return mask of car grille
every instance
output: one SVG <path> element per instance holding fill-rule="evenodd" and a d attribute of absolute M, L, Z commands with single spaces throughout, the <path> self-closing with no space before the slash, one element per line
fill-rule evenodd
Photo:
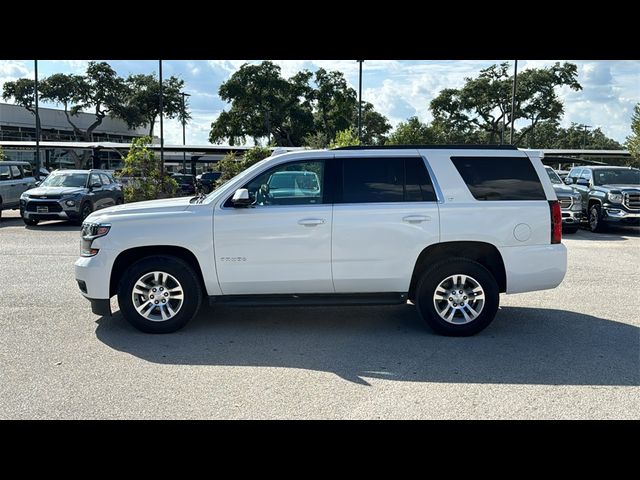
<path fill-rule="evenodd" d="M 573 203 L 573 199 L 570 197 L 558 197 L 561 209 L 570 209 Z"/>
<path fill-rule="evenodd" d="M 48 212 L 61 212 L 62 208 L 59 203 L 52 201 L 43 201 L 39 202 L 31 202 L 27 203 L 26 207 L 26 211 L 31 212 L 37 212 L 37 207 L 48 207 Z"/>
<path fill-rule="evenodd" d="M 631 193 L 624 193 L 623 198 L 623 203 L 627 208 L 632 209 L 640 209 L 640 192 L 635 192 Z"/>
<path fill-rule="evenodd" d="M 37 199 L 46 199 L 57 200 L 61 199 L 61 195 L 51 194 L 47 195 L 30 195 L 30 198 Z"/>

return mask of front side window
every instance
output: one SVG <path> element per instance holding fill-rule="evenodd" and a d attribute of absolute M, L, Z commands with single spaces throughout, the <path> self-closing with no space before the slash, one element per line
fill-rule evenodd
<path fill-rule="evenodd" d="M 90 185 L 92 185 L 97 184 L 102 185 L 102 181 L 100 179 L 99 175 L 94 173 L 95 174 L 91 174 L 90 181 Z"/>
<path fill-rule="evenodd" d="M 582 171 L 580 178 L 587 179 L 585 180 L 591 181 L 592 177 L 591 171 L 587 169 L 586 169 Z"/>
<path fill-rule="evenodd" d="M 88 174 L 84 173 L 54 173 L 56 174 L 51 174 L 42 182 L 41 186 L 62 187 L 85 187 L 86 185 Z"/>
<path fill-rule="evenodd" d="M 254 206 L 293 205 L 309 205 L 325 203 L 324 196 L 324 161 L 301 161 L 279 165 L 259 175 L 241 187 L 248 190 Z M 229 199 L 225 202 L 224 207 L 233 207 L 232 201 Z"/>
<path fill-rule="evenodd" d="M 101 174 L 100 176 L 104 185 L 108 185 L 112 183 L 108 175 L 105 174 Z"/>
<path fill-rule="evenodd" d="M 18 166 L 14 165 L 12 167 L 11 165 L 11 170 L 13 179 L 21 179 L 23 178 L 21 169 Z"/>
<path fill-rule="evenodd" d="M 539 200 L 547 200 L 539 178 L 530 160 L 526 157 L 450 157 L 453 163 L 475 199 L 485 201 Z"/>

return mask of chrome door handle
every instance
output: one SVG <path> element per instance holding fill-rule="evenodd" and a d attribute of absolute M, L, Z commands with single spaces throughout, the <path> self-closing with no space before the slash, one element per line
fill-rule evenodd
<path fill-rule="evenodd" d="M 411 215 L 403 217 L 403 221 L 409 223 L 419 223 L 432 220 L 430 216 L 416 215 Z"/>
<path fill-rule="evenodd" d="M 325 223 L 325 219 L 313 218 L 308 218 L 306 219 L 302 219 L 298 221 L 299 226 L 300 225 L 307 226 L 316 226 Z"/>

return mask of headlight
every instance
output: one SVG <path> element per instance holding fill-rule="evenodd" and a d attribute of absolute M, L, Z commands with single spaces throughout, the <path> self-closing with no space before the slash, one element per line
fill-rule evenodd
<path fill-rule="evenodd" d="M 574 204 L 575 203 L 581 203 L 582 197 L 581 195 L 577 193 L 573 193 L 572 196 Z"/>
<path fill-rule="evenodd" d="M 30 198 L 30 195 L 25 192 L 26 193 L 22 193 L 20 197 L 21 200 L 25 200 Z"/>
<path fill-rule="evenodd" d="M 67 200 L 65 201 L 65 205 L 66 205 L 70 207 L 72 207 L 76 205 L 76 204 L 75 200 Z"/>
<path fill-rule="evenodd" d="M 110 224 L 106 224 L 84 223 L 81 232 L 81 256 L 86 257 L 90 257 L 96 255 L 99 250 L 92 247 L 92 242 L 97 238 L 105 236 L 109 233 L 111 226 Z"/>
<path fill-rule="evenodd" d="M 620 193 L 609 192 L 608 195 L 608 199 L 613 203 L 622 203 L 622 194 Z"/>

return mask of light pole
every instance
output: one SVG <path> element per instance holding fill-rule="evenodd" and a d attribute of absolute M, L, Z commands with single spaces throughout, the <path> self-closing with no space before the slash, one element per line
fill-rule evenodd
<path fill-rule="evenodd" d="M 160 150 L 161 172 L 161 183 L 164 184 L 164 147 L 163 124 L 163 83 L 162 64 L 162 60 L 159 60 L 159 101 L 160 123 Z"/>
<path fill-rule="evenodd" d="M 358 60 L 359 64 L 359 95 L 358 100 L 359 98 L 358 107 L 358 138 L 361 144 L 362 142 L 362 65 L 364 60 Z"/>
<path fill-rule="evenodd" d="M 587 149 L 586 148 L 586 141 L 587 133 L 588 129 L 592 127 L 588 125 L 582 124 L 583 129 L 584 127 L 583 140 L 583 150 Z"/>
<path fill-rule="evenodd" d="M 515 110 L 515 99 L 517 83 L 517 67 L 519 61 L 515 60 L 514 69 L 514 75 L 512 93 L 511 119 L 510 140 L 510 144 L 513 145 L 514 130 Z"/>
<path fill-rule="evenodd" d="M 182 124 L 183 144 L 183 148 L 186 144 L 186 132 L 185 128 L 186 124 L 185 99 L 186 96 L 192 96 L 185 92 L 181 92 L 182 98 L 182 105 L 183 115 Z M 183 174 L 187 173 L 186 172 L 186 151 L 183 151 Z"/>
<path fill-rule="evenodd" d="M 36 132 L 36 178 L 39 179 L 41 166 L 40 161 L 40 130 L 39 107 L 39 96 L 38 92 L 39 88 L 38 83 L 38 61 L 34 59 L 34 98 L 35 102 Z"/>

